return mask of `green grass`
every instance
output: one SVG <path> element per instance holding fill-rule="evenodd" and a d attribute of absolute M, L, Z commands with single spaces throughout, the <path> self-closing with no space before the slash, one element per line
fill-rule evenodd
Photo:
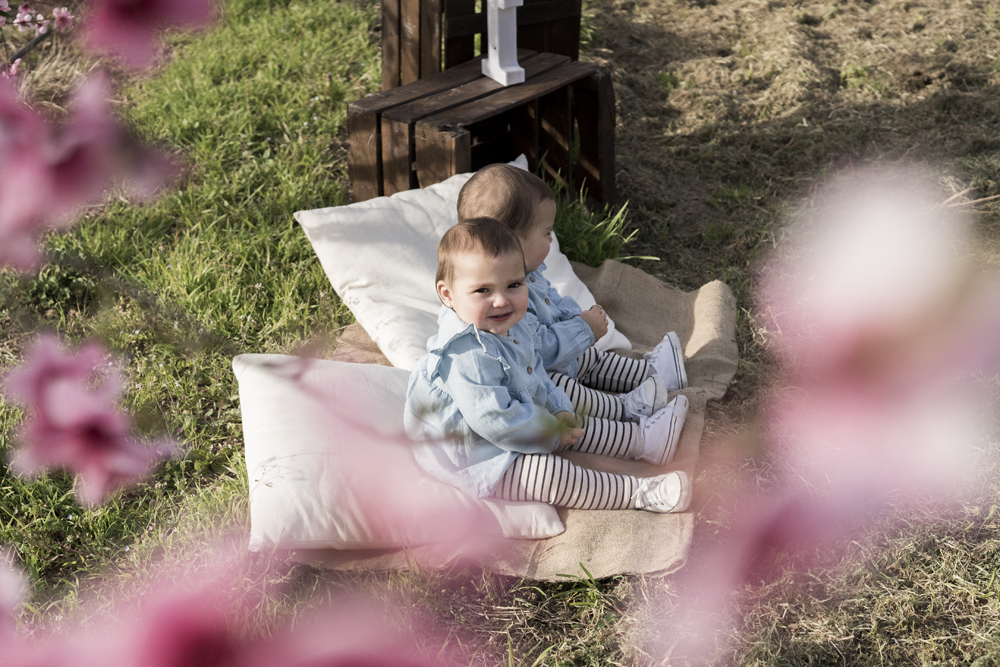
<path fill-rule="evenodd" d="M 177 187 L 149 206 L 118 201 L 85 219 L 72 233 L 49 238 L 50 261 L 32 281 L 4 275 L 5 309 L 0 313 L 12 350 L 3 363 L 10 365 L 35 330 L 56 329 L 73 339 L 100 338 L 120 359 L 130 381 L 124 402 L 144 436 L 177 438 L 186 456 L 168 463 L 150 480 L 95 509 L 82 509 L 74 500 L 71 480 L 60 474 L 27 481 L 0 467 L 0 542 L 11 545 L 31 578 L 34 621 L 42 624 L 86 588 L 99 585 L 98 574 L 119 569 L 147 544 L 166 550 L 165 535 L 203 515 L 189 503 L 193 496 L 231 509 L 204 514 L 220 525 L 224 518 L 248 521 L 238 398 L 229 360 L 238 352 L 287 352 L 322 334 L 332 334 L 352 319 L 336 298 L 304 235 L 290 217 L 295 210 L 346 203 L 344 154 L 331 140 L 343 132 L 346 100 L 369 92 L 378 78 L 378 54 L 370 28 L 378 10 L 357 4 L 322 6 L 289 2 L 230 2 L 221 23 L 206 36 L 173 36 L 173 60 L 150 78 L 123 88 L 125 118 L 142 137 L 176 150 L 186 169 Z M 0 407 L 0 449 L 9 453 L 20 412 L 7 404 Z"/>
<path fill-rule="evenodd" d="M 654 260 L 659 258 L 645 256 L 639 257 L 622 255 L 623 248 L 635 237 L 635 231 L 626 232 L 628 203 L 611 211 L 607 206 L 599 211 L 593 211 L 588 208 L 586 201 L 586 190 L 581 190 L 576 199 L 570 199 L 563 190 L 557 193 L 557 213 L 554 228 L 560 245 L 560 249 L 571 260 L 597 267 L 606 259 L 616 259 L 623 261 L 634 259 L 645 259 Z"/>

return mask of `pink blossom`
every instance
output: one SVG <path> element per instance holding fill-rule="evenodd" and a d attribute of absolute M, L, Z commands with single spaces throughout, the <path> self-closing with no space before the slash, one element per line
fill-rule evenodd
<path fill-rule="evenodd" d="M 6 12 L 10 10 L 10 6 L 9 5 L 8 0 L 0 0 L 0 12 Z"/>
<path fill-rule="evenodd" d="M 19 66 L 22 60 L 21 58 L 18 58 L 10 64 L 0 68 L 0 78 L 3 78 L 15 81 L 18 73 Z M 0 17 L 0 26 L 4 25 L 3 17 Z"/>
<path fill-rule="evenodd" d="M 49 29 L 50 21 L 40 14 L 38 14 L 36 18 L 35 27 L 36 35 L 47 33 Z"/>
<path fill-rule="evenodd" d="M 129 482 L 147 474 L 154 464 L 172 453 L 172 446 L 164 443 L 154 446 L 147 446 L 129 438 L 129 422 L 115 406 L 115 401 L 121 390 L 121 381 L 115 374 L 106 374 L 95 387 L 95 370 L 105 358 L 105 352 L 95 344 L 86 345 L 74 356 L 64 351 L 56 337 L 44 335 L 29 352 L 25 364 L 9 374 L 3 384 L 6 397 L 23 402 L 33 412 L 21 433 L 26 444 L 14 454 L 12 465 L 19 472 L 33 474 L 50 467 L 63 467 L 79 475 L 78 496 L 81 502 L 91 504 L 101 501 L 110 493 Z"/>
<path fill-rule="evenodd" d="M 172 161 L 161 153 L 145 148 L 124 132 L 108 101 L 112 94 L 110 81 L 106 74 L 100 71 L 89 77 L 76 91 L 71 102 L 72 116 L 52 143 L 50 159 L 53 195 L 57 214 L 69 215 L 82 205 L 97 200 L 112 179 L 122 179 L 140 197 L 150 196 L 177 172 Z"/>
<path fill-rule="evenodd" d="M 60 32 L 64 32 L 71 27 L 75 17 L 71 14 L 67 8 L 55 8 L 52 13 L 54 21 L 54 27 Z"/>
<path fill-rule="evenodd" d="M 419 639 L 405 629 L 387 624 L 385 610 L 355 597 L 341 597 L 329 606 L 300 614 L 293 626 L 269 628 L 269 637 L 247 637 L 239 619 L 253 613 L 261 604 L 260 593 L 245 594 L 236 600 L 231 593 L 232 585 L 246 575 L 245 564 L 222 562 L 226 554 L 209 551 L 194 556 L 208 567 L 208 575 L 161 571 L 144 597 L 118 601 L 117 608 L 98 622 L 91 622 L 88 630 L 74 629 L 47 638 L 13 660 L 3 662 L 18 667 L 114 665 L 118 667 L 274 667 L 447 667 L 458 664 L 447 657 L 443 641 L 423 634 Z M 440 657 L 433 659 L 419 658 L 418 647 Z"/>
<path fill-rule="evenodd" d="M 13 24 L 17 26 L 20 32 L 25 32 L 32 28 L 30 24 L 34 22 L 34 18 L 30 12 L 23 12 L 19 11 L 15 17 Z"/>
<path fill-rule="evenodd" d="M 24 14 L 31 14 L 35 12 L 28 2 L 23 2 L 18 8 L 18 12 Z"/>
<path fill-rule="evenodd" d="M 22 574 L 13 566 L 11 555 L 5 551 L 0 550 L 0 639 L 12 628 L 11 617 L 14 612 L 23 599 L 25 586 Z"/>
<path fill-rule="evenodd" d="M 48 206 L 48 187 L 50 180 L 42 149 L 49 142 L 49 131 L 43 118 L 17 100 L 17 91 L 9 77 L 0 77 L 0 262 L 26 271 L 38 262 L 36 238 L 47 221 L 45 212 Z M 16 72 L 16 62 L 9 74 Z"/>
<path fill-rule="evenodd" d="M 8 550 L 0 549 L 0 648 L 0 664 L 21 664 L 20 660 L 27 654 L 27 647 L 16 627 L 15 616 L 17 609 L 23 602 L 27 586 L 22 572 L 14 565 L 12 555 Z"/>
<path fill-rule="evenodd" d="M 780 375 L 765 404 L 763 439 L 772 451 L 775 467 L 784 477 L 770 493 L 721 487 L 708 492 L 735 508 L 727 519 L 732 528 L 721 536 L 716 548 L 698 556 L 681 576 L 684 600 L 681 653 L 702 656 L 729 612 L 731 593 L 743 585 L 768 580 L 776 563 L 801 571 L 819 564 L 821 555 L 849 542 L 869 514 L 885 510 L 887 501 L 951 494 L 966 487 L 975 462 L 973 445 L 986 431 L 981 421 L 987 391 L 968 377 L 982 367 L 995 371 L 1000 343 L 1000 283 L 994 275 L 975 275 L 965 256 L 968 233 L 966 222 L 938 204 L 945 199 L 928 175 L 910 170 L 899 172 L 866 172 L 838 180 L 789 230 L 761 281 L 757 316 L 778 359 Z"/>
<path fill-rule="evenodd" d="M 769 403 L 770 434 L 786 461 L 798 475 L 819 486 L 903 489 L 922 492 L 945 488 L 961 479 L 970 465 L 968 444 L 979 425 L 970 413 L 977 408 L 974 388 L 961 380 L 996 350 L 998 335 L 992 327 L 1000 318 L 998 303 L 985 300 L 990 290 L 972 290 L 971 271 L 960 253 L 968 235 L 964 221 L 938 205 L 928 176 L 906 172 L 899 174 L 863 174 L 837 186 L 821 201 L 813 222 L 793 229 L 783 257 L 774 263 L 762 291 L 762 311 L 770 315 L 772 346 L 783 362 L 782 383 L 787 388 L 774 393 Z"/>
<path fill-rule="evenodd" d="M 108 77 L 99 70 L 82 83 L 72 95 L 69 120 L 60 126 L 53 125 L 17 101 L 14 86 L 0 80 L 0 242 L 0 263 L 10 264 L 21 270 L 32 269 L 38 262 L 37 238 L 44 229 L 69 225 L 81 207 L 100 201 L 106 189 L 118 179 L 133 185 L 142 197 L 151 194 L 173 174 L 175 169 L 171 161 L 160 153 L 143 148 L 125 132 L 110 106 L 111 89 Z"/>
<path fill-rule="evenodd" d="M 120 56 L 133 67 L 145 67 L 153 61 L 156 54 L 156 33 L 160 30 L 176 27 L 196 27 L 204 25 L 212 18 L 213 10 L 210 0 L 94 0 L 93 5 L 93 14 L 87 22 L 85 28 L 85 42 L 92 48 Z"/>
<path fill-rule="evenodd" d="M 357 600 L 339 600 L 337 606 L 314 612 L 299 621 L 295 629 L 286 628 L 265 639 L 249 639 L 242 637 L 229 626 L 228 618 L 234 610 L 217 597 L 215 592 L 209 589 L 183 595 L 171 595 L 141 611 L 130 634 L 131 641 L 120 664 L 132 667 L 188 667 L 194 664 L 217 665 L 229 667 L 267 667 L 273 665 L 288 667 L 351 667 L 363 665 L 367 667 L 443 667 L 445 663 L 422 659 L 413 655 L 415 647 L 403 632 L 387 626 L 382 617 L 372 606 Z"/>

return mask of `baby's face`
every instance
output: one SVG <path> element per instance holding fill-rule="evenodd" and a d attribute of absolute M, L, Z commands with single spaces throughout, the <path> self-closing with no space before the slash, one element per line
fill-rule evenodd
<path fill-rule="evenodd" d="M 521 320 L 527 311 L 529 298 L 525 278 L 524 260 L 520 253 L 510 253 L 492 258 L 481 252 L 471 252 L 454 257 L 454 270 L 451 282 L 439 281 L 437 287 L 439 296 L 443 304 L 452 309 L 465 324 L 473 324 L 479 329 L 497 335 L 506 335 L 512 326 Z"/>
<path fill-rule="evenodd" d="M 535 271 L 546 260 L 552 240 L 552 234 L 556 212 L 556 203 L 552 200 L 547 200 L 535 206 L 531 222 L 526 232 L 519 236 L 524 254 L 525 262 L 528 271 Z"/>

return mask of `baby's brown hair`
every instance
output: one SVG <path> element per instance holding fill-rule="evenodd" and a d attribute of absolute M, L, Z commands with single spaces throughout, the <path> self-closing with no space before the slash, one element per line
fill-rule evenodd
<path fill-rule="evenodd" d="M 474 251 L 480 251 L 492 258 L 515 252 L 524 258 L 520 242 L 516 234 L 494 218 L 486 217 L 479 217 L 460 222 L 445 233 L 439 244 L 437 259 L 437 271 L 435 279 L 436 285 L 440 280 L 450 284 L 454 276 L 454 257 Z"/>
<path fill-rule="evenodd" d="M 534 209 L 543 202 L 556 200 L 553 193 L 543 180 L 529 172 L 508 164 L 491 164 L 479 170 L 461 189 L 458 200 L 458 217 L 460 221 L 484 217 L 494 218 L 519 236 L 526 234 L 530 225 Z"/>

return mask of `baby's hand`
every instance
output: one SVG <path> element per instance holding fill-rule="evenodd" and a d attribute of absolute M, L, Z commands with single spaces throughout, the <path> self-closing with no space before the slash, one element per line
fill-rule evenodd
<path fill-rule="evenodd" d="M 576 417 L 572 412 L 562 411 L 555 415 L 562 428 L 560 432 L 560 442 L 557 451 L 561 451 L 575 444 L 582 438 L 585 433 L 584 429 L 580 428 L 580 424 Z"/>
<path fill-rule="evenodd" d="M 608 331 L 607 315 L 600 305 L 594 305 L 588 310 L 581 313 L 580 316 L 591 328 L 595 337 L 595 341 L 601 339 Z"/>

